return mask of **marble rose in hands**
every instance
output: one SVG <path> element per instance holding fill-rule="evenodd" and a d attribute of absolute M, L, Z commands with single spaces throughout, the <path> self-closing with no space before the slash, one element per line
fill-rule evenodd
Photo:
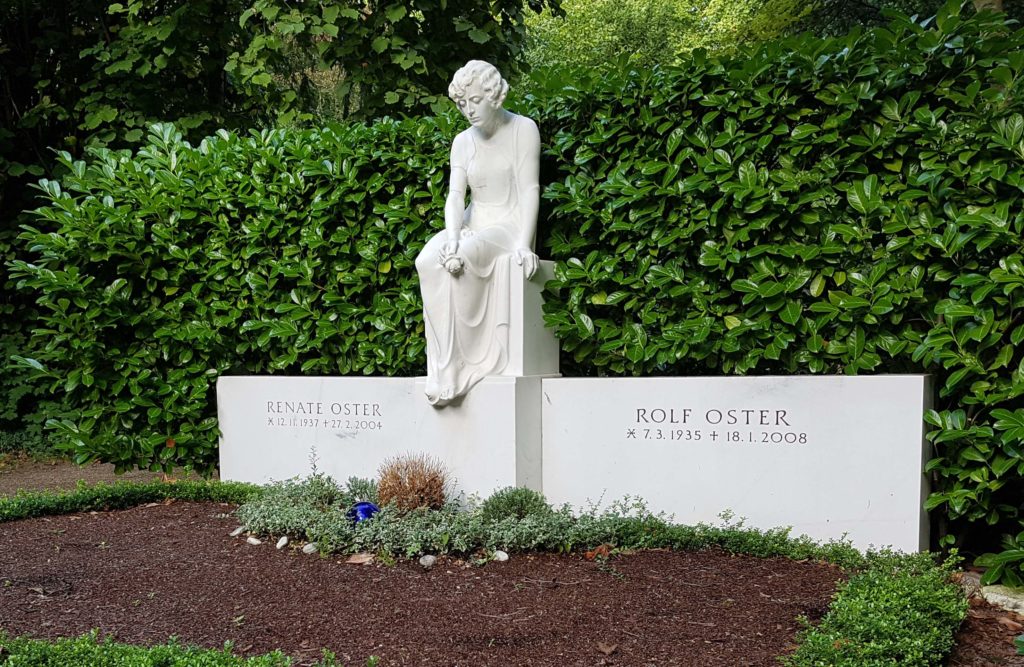
<path fill-rule="evenodd" d="M 448 94 L 471 125 L 454 139 L 451 150 L 450 183 L 444 214 L 446 228 L 428 242 L 416 260 L 424 306 L 425 331 L 427 346 L 427 399 L 433 404 L 441 406 L 464 394 L 484 377 L 501 373 L 508 362 L 511 270 L 521 270 L 528 280 L 536 272 L 538 261 L 533 248 L 539 202 L 539 134 L 535 122 L 502 108 L 509 87 L 495 67 L 483 61 L 471 61 L 455 73 Z"/>

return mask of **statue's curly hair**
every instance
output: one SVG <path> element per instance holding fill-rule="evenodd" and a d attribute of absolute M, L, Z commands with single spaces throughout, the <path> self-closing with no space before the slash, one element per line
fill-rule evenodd
<path fill-rule="evenodd" d="M 465 97 L 467 87 L 475 81 L 479 82 L 488 99 L 495 103 L 503 99 L 508 90 L 508 84 L 498 71 L 496 67 L 484 61 L 476 60 L 471 60 L 454 74 L 448 90 L 449 97 L 455 101 Z"/>

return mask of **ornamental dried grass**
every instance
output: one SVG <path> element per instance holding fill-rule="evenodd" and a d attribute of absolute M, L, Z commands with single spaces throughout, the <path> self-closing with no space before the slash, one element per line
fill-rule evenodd
<path fill-rule="evenodd" d="M 423 454 L 407 454 L 387 459 L 379 468 L 378 498 L 382 504 L 393 504 L 401 510 L 406 511 L 423 507 L 434 509 L 439 509 L 445 504 L 450 481 L 450 473 L 441 461 L 429 455 Z"/>

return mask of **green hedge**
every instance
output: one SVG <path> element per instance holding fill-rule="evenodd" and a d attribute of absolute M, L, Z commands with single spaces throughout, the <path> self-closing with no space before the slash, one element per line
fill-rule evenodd
<path fill-rule="evenodd" d="M 415 253 L 442 217 L 448 145 L 456 129 L 445 117 L 414 123 L 382 122 L 302 132 L 266 131 L 245 137 L 222 132 L 192 148 L 168 125 L 154 126 L 147 145 L 134 157 L 98 150 L 89 164 L 60 157 L 71 174 L 60 183 L 44 180 L 40 186 L 51 202 L 38 213 L 56 233 L 28 232 L 24 238 L 38 256 L 34 263 L 16 262 L 12 271 L 38 292 L 46 329 L 39 332 L 32 365 L 45 364 L 55 389 L 82 412 L 56 426 L 75 447 L 78 463 L 98 458 L 124 469 L 134 466 L 156 469 L 190 465 L 204 472 L 217 465 L 214 380 L 225 373 L 272 373 L 398 375 L 424 372 L 421 306 L 414 266 Z"/>
<path fill-rule="evenodd" d="M 1024 34 L 988 17 L 963 19 L 951 3 L 927 29 L 901 18 L 888 27 L 833 40 L 799 37 L 724 61 L 697 56 L 682 66 L 649 71 L 608 69 L 524 102 L 523 110 L 540 121 L 544 143 L 544 247 L 559 262 L 545 316 L 562 340 L 564 372 L 585 375 L 642 375 L 919 372 L 936 374 L 940 396 L 930 420 L 939 455 L 929 464 L 936 488 L 929 501 L 963 538 L 974 525 L 1011 528 L 1024 498 L 1023 322 L 1022 198 Z M 63 159 L 72 176 L 40 185 L 48 203 L 36 213 L 54 233 L 26 229 L 24 259 L 11 266 L 23 289 L 36 292 L 45 323 L 23 365 L 36 368 L 77 411 L 54 424 L 82 462 L 96 457 L 127 467 L 210 469 L 216 462 L 215 377 L 227 373 L 406 375 L 423 371 L 422 319 L 413 259 L 442 218 L 448 143 L 461 124 L 446 116 L 303 132 L 223 133 L 191 148 L 167 126 L 157 127 L 135 157 L 98 151 L 87 164 Z"/>

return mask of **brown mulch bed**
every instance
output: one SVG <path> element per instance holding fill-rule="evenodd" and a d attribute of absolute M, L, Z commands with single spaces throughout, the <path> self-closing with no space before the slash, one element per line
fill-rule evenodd
<path fill-rule="evenodd" d="M 604 566 L 577 556 L 515 555 L 510 561 L 478 567 L 443 559 L 429 572 L 414 563 L 350 565 L 339 559 L 304 555 L 293 547 L 279 551 L 270 543 L 253 546 L 228 534 L 235 525 L 230 506 L 206 503 L 171 503 L 98 514 L 73 515 L 0 524 L 0 628 L 9 633 L 48 637 L 77 635 L 95 628 L 131 644 L 163 643 L 171 634 L 201 646 L 219 647 L 228 639 L 244 655 L 278 649 L 305 661 L 319 657 L 321 647 L 333 650 L 347 663 L 363 665 L 370 654 L 380 656 L 386 665 L 618 665 L 771 666 L 791 646 L 799 615 L 819 618 L 841 573 L 833 567 L 787 560 L 731 556 L 717 551 L 694 553 L 646 551 L 614 558 Z"/>
<path fill-rule="evenodd" d="M 789 647 L 796 628 L 792 618 L 801 613 L 817 618 L 825 610 L 837 571 L 788 561 L 731 557 L 718 552 L 687 553 L 643 552 L 613 560 L 608 569 L 575 557 L 515 556 L 509 563 L 472 567 L 444 559 L 429 573 L 412 564 L 357 566 L 262 545 L 254 548 L 228 536 L 234 520 L 216 517 L 232 509 L 226 506 L 177 503 L 108 514 L 57 517 L 0 525 L 0 630 L 43 637 L 72 636 L 96 627 L 131 643 L 163 643 L 170 635 L 215 648 L 229 638 L 248 655 L 279 648 L 300 659 L 315 659 L 321 647 L 333 648 L 355 666 L 362 655 L 387 655 L 389 664 L 674 665 L 768 665 Z M 947 667 L 1024 667 L 1024 656 L 1017 656 L 1012 641 L 1024 619 L 974 599 Z M 162 475 L 144 472 L 115 475 L 112 466 L 97 464 L 81 467 L 65 462 L 37 462 L 0 456 L 0 497 L 22 489 L 74 488 L 77 482 L 153 481 Z"/>
<path fill-rule="evenodd" d="M 1013 643 L 1014 637 L 1024 632 L 1024 617 L 992 606 L 979 597 L 972 597 L 970 610 L 957 636 L 957 645 L 947 663 L 948 667 L 1024 667 L 1024 656 L 1017 655 Z"/>

